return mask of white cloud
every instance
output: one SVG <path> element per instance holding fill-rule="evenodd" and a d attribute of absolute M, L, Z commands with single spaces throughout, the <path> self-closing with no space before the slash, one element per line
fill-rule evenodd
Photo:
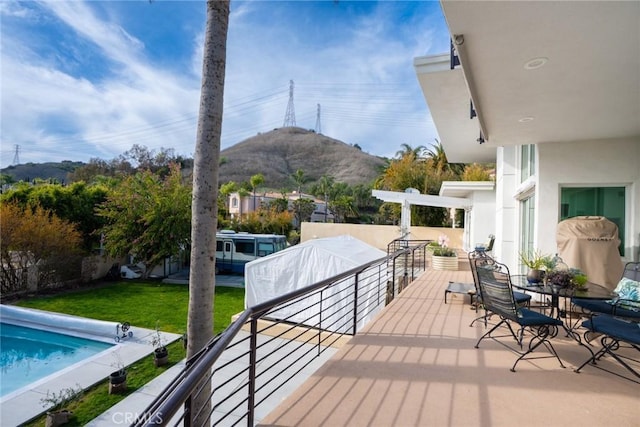
<path fill-rule="evenodd" d="M 347 7 L 321 17 L 301 15 L 298 23 L 289 20 L 287 7 L 297 7 L 297 3 L 234 2 L 230 19 L 222 148 L 227 147 L 246 138 L 282 125 L 287 104 L 289 79 L 296 81 L 295 106 L 299 127 L 315 128 L 317 103 L 322 104 L 322 133 L 350 144 L 358 144 L 371 154 L 393 156 L 401 144 L 426 145 L 435 137 L 412 65 L 413 57 L 431 50 L 432 27 L 426 24 L 432 17 L 418 16 L 403 20 L 400 26 L 393 10 L 395 2 L 383 3 L 367 15 L 351 16 Z M 96 8 L 94 2 L 42 2 L 40 13 L 48 13 L 75 33 L 78 44 L 68 46 L 81 57 L 97 56 L 102 62 L 99 76 L 84 76 L 68 64 L 68 56 L 48 57 L 38 53 L 37 44 L 24 32 L 2 29 L 2 152 L 2 166 L 8 165 L 13 144 L 21 144 L 21 162 L 87 160 L 91 157 L 110 159 L 127 150 L 135 143 L 154 149 L 173 147 L 178 154 L 193 155 L 202 65 L 203 31 L 181 34 L 178 29 L 174 37 L 191 37 L 189 57 L 183 68 L 162 66 L 152 55 L 152 37 L 134 36 L 112 14 Z M 0 14 L 26 20 L 34 10 L 0 4 Z M 351 6 L 348 2 L 341 2 L 334 7 Z M 100 6 L 108 9 L 109 1 Z"/>

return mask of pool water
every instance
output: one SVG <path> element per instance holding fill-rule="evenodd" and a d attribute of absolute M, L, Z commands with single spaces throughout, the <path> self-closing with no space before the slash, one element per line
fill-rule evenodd
<path fill-rule="evenodd" d="M 113 344 L 47 331 L 9 324 L 0 323 L 0 370 L 1 374 L 0 389 L 0 396 L 4 396 L 27 385 L 60 371 L 76 363 L 110 348 Z"/>

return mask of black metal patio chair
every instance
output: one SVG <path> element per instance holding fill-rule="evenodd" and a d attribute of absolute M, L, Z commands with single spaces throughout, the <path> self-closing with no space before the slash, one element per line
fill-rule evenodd
<path fill-rule="evenodd" d="M 565 368 L 549 339 L 557 335 L 558 327 L 563 325 L 560 320 L 518 305 L 514 297 L 509 272 L 507 266 L 496 262 L 492 265 L 486 265 L 478 258 L 475 263 L 478 279 L 480 297 L 487 310 L 500 317 L 500 321 L 479 338 L 474 348 L 479 348 L 480 342 L 486 338 L 490 338 L 519 355 L 510 371 L 515 372 L 516 365 L 523 359 L 537 359 L 555 357 L 563 368 Z M 542 345 L 549 351 L 550 355 L 546 356 L 530 356 L 531 353 Z M 519 349 L 514 348 L 500 339 L 509 336 L 516 339 Z M 510 335 L 493 335 L 499 328 L 504 326 L 510 331 Z M 524 349 L 525 331 L 532 336 Z M 514 331 L 513 325 L 518 325 L 518 332 Z"/>
<path fill-rule="evenodd" d="M 479 280 L 477 270 L 477 266 L 494 266 L 498 263 L 484 251 L 473 251 L 468 254 L 473 280 L 474 280 L 473 287 L 475 295 L 475 306 L 476 314 L 481 306 L 484 309 L 485 313 L 472 321 L 469 326 L 473 326 L 474 323 L 479 320 L 483 320 L 486 327 L 488 318 L 491 317 L 491 312 L 483 304 L 479 289 Z M 531 299 L 531 295 L 517 291 L 513 291 L 514 298 L 518 306 L 524 306 L 529 307 Z"/>
<path fill-rule="evenodd" d="M 606 314 L 597 314 L 582 322 L 582 326 L 592 332 L 601 335 L 600 341 L 602 348 L 595 353 L 574 371 L 579 373 L 582 368 L 588 364 L 590 364 L 602 370 L 638 383 L 640 383 L 640 374 L 632 365 L 640 366 L 640 360 L 631 358 L 628 353 L 622 354 L 622 349 L 627 348 L 640 352 L 640 324 L 630 320 L 620 318 Z M 609 355 L 634 376 L 628 377 L 606 368 L 596 362 L 606 355 Z"/>
<path fill-rule="evenodd" d="M 607 314 L 640 321 L 640 295 L 636 292 L 637 298 L 628 298 L 625 294 L 620 297 L 612 300 L 601 300 L 574 298 L 571 299 L 572 312 L 581 314 L 582 316 L 589 317 L 594 314 Z M 621 280 L 626 279 L 636 282 L 640 282 L 640 262 L 628 262 L 625 266 Z"/>

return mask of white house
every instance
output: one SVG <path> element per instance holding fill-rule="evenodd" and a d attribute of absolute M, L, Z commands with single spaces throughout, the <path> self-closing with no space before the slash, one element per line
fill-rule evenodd
<path fill-rule="evenodd" d="M 481 195 L 469 188 L 442 187 L 441 195 L 480 199 L 481 209 L 471 211 L 471 225 L 475 236 L 497 235 L 493 254 L 513 270 L 518 268 L 518 252 L 535 248 L 547 253 L 556 253 L 556 226 L 563 218 L 581 215 L 602 215 L 619 225 L 623 261 L 638 260 L 640 248 L 640 1 L 550 2 L 499 2 L 442 0 L 441 4 L 452 40 L 452 51 L 441 55 L 414 58 L 414 67 L 449 162 L 496 162 L 496 189 Z"/>
<path fill-rule="evenodd" d="M 253 194 L 242 196 L 237 192 L 229 194 L 229 213 L 231 217 L 239 217 L 259 209 L 261 205 L 265 205 L 283 197 L 282 193 L 266 193 L 256 194 L 255 199 Z M 309 222 L 334 222 L 334 214 L 329 208 L 325 209 L 326 203 L 322 200 L 316 199 L 314 196 L 302 193 L 299 194 L 295 192 L 284 194 L 288 201 L 288 208 L 291 212 L 293 201 L 300 197 L 313 200 L 315 207 Z M 296 222 L 294 218 L 294 225 L 297 226 Z"/>

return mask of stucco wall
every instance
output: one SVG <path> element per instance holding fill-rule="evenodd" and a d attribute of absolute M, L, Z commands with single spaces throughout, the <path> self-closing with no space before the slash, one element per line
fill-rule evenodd
<path fill-rule="evenodd" d="M 536 231 L 537 245 L 542 251 L 552 253 L 556 251 L 556 226 L 559 220 L 560 186 L 565 185 L 573 185 L 578 184 L 586 186 L 614 185 L 627 187 L 626 196 L 626 224 L 625 261 L 637 260 L 640 246 L 640 138 L 635 138 L 558 144 L 550 143 L 538 145 L 539 172 L 536 189 L 537 203 L 536 213 L 538 226 Z"/>
<path fill-rule="evenodd" d="M 388 243 L 400 237 L 400 227 L 388 225 L 349 224 L 315 223 L 303 222 L 301 229 L 301 242 L 316 238 L 332 237 L 347 234 L 365 242 L 379 249 L 386 251 Z M 457 228 L 419 227 L 411 226 L 411 239 L 422 240 L 432 240 L 437 241 L 440 235 L 447 235 L 449 238 L 449 246 L 457 249 L 462 248 L 462 242 L 463 228 Z"/>

